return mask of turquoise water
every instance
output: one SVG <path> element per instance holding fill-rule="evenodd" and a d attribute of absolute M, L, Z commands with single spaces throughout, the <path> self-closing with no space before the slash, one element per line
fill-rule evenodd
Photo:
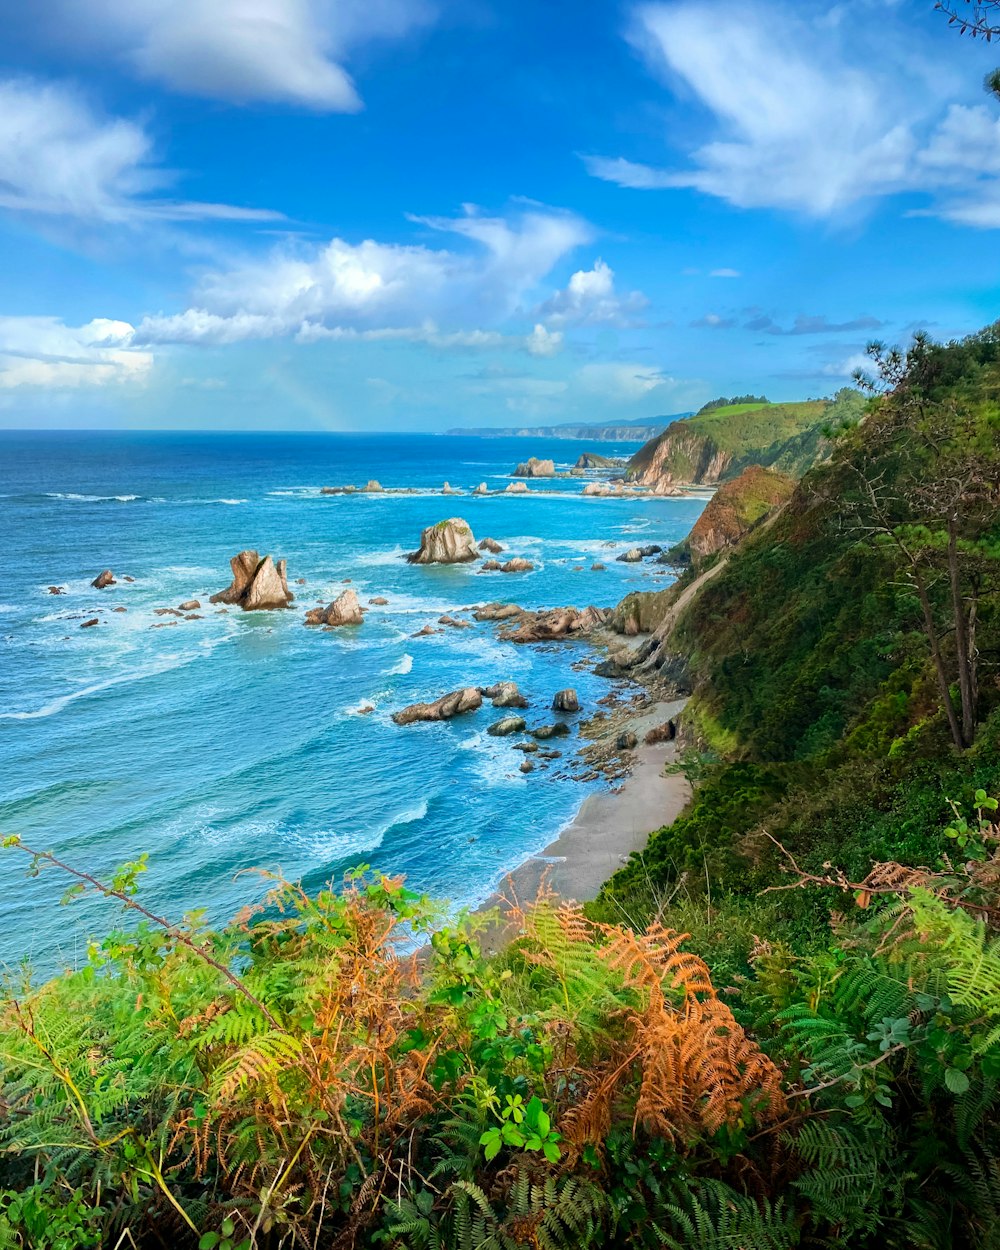
<path fill-rule="evenodd" d="M 667 585 L 653 570 L 615 562 L 614 556 L 635 542 L 670 544 L 686 534 L 703 505 L 698 499 L 612 500 L 582 497 L 580 479 L 560 483 L 557 497 L 443 498 L 440 486 L 503 488 L 515 463 L 533 454 L 572 464 L 584 443 L 423 436 L 0 434 L 0 523 L 6 558 L 0 597 L 0 835 L 15 834 L 101 874 L 144 851 L 151 856 L 142 896 L 173 915 L 197 907 L 222 920 L 262 889 L 239 869 L 269 867 L 315 886 L 361 860 L 406 875 L 415 887 L 462 905 L 480 902 L 513 866 L 548 843 L 592 787 L 557 776 L 561 763 L 524 777 L 510 740 L 489 738 L 484 730 L 498 714 L 491 706 L 448 723 L 395 727 L 393 709 L 462 686 L 513 678 L 532 701 L 529 724 L 545 721 L 554 691 L 573 684 L 587 713 L 609 684 L 569 665 L 590 652 L 583 644 L 522 647 L 497 642 L 492 624 L 412 638 L 444 612 L 469 618 L 469 605 L 500 598 L 529 607 L 613 605 L 630 589 Z M 46 964 L 79 960 L 87 934 L 113 924 L 114 911 L 88 899 L 59 909 L 63 883 L 49 874 L 29 881 L 10 850 L 0 860 L 0 960 L 29 956 Z M 533 574 L 477 574 L 476 566 L 419 567 L 403 561 L 424 527 L 452 514 L 536 564 Z M 229 582 L 228 558 L 246 546 L 287 558 L 297 611 L 217 614 L 206 598 Z M 303 627 L 303 610 L 338 594 L 348 578 L 361 598 L 386 597 L 359 628 L 325 632 Z M 318 488 L 370 479 L 421 489 L 414 496 L 321 496 Z M 155 609 L 199 598 L 204 618 L 155 629 Z M 88 584 L 105 566 L 114 569 L 120 584 L 101 593 Z M 49 596 L 49 584 L 66 585 L 66 596 Z M 99 627 L 79 629 L 93 615 Z"/>

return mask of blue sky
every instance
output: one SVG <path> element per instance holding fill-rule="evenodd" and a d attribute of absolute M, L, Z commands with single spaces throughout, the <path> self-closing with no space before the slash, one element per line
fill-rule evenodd
<path fill-rule="evenodd" d="M 132 427 L 414 430 L 645 418 L 694 408 L 715 395 L 753 390 L 778 400 L 830 394 L 847 381 L 870 338 L 904 341 L 917 325 L 944 339 L 969 332 L 1000 316 L 1000 105 L 981 88 L 997 54 L 950 31 L 930 0 L 852 0 L 832 5 L 680 0 L 635 4 L 598 0 L 55 0 L 34 6 L 0 0 L 0 425 L 11 427 Z"/>

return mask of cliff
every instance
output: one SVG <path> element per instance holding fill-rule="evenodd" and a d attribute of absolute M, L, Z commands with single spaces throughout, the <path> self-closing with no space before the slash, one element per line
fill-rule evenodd
<path fill-rule="evenodd" d="M 566 423 L 557 425 L 524 427 L 456 427 L 445 432 L 449 436 L 472 436 L 486 438 L 546 438 L 611 442 L 642 442 L 652 438 L 672 422 L 691 414 L 671 414 L 637 422 L 591 423 Z"/>
<path fill-rule="evenodd" d="M 671 551 L 672 555 L 689 560 L 697 567 L 717 552 L 733 546 L 789 499 L 795 488 L 795 481 L 785 474 L 753 464 L 736 478 L 723 483 L 706 506 L 686 539 Z"/>
<path fill-rule="evenodd" d="M 829 451 L 823 429 L 860 410 L 861 396 L 846 389 L 835 399 L 776 404 L 766 403 L 729 405 L 700 412 L 692 418 L 675 421 L 634 455 L 626 469 L 626 478 L 657 492 L 670 493 L 681 485 L 713 485 L 736 476 L 752 464 L 773 468 L 797 478 Z"/>

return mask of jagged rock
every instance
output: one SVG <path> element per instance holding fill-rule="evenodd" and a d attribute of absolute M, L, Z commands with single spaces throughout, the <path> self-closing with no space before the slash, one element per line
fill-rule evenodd
<path fill-rule="evenodd" d="M 579 712 L 580 706 L 576 690 L 572 688 L 567 688 L 557 692 L 553 699 L 552 710 L 559 712 Z"/>
<path fill-rule="evenodd" d="M 480 496 L 488 494 L 488 489 L 485 482 L 481 482 L 475 489 L 473 492 L 474 495 L 478 495 Z"/>
<path fill-rule="evenodd" d="M 66 588 L 61 586 L 49 586 L 46 592 L 50 595 L 63 595 L 67 593 Z"/>
<path fill-rule="evenodd" d="M 200 609 L 201 605 L 197 599 L 185 601 L 179 605 L 179 610 L 183 612 L 191 612 Z"/>
<path fill-rule="evenodd" d="M 639 562 L 643 559 L 640 547 L 633 547 L 617 557 L 618 562 L 629 562 L 627 563 Z"/>
<path fill-rule="evenodd" d="M 532 562 L 520 557 L 516 557 L 509 560 L 501 566 L 501 571 L 505 573 L 512 573 L 533 571 L 535 567 Z"/>
<path fill-rule="evenodd" d="M 627 730 L 620 733 L 616 739 L 616 747 L 620 750 L 633 750 L 638 744 L 638 737 L 632 730 Z"/>
<path fill-rule="evenodd" d="M 376 596 L 368 600 L 368 604 L 375 606 L 385 606 L 388 602 L 388 598 L 381 596 Z"/>
<path fill-rule="evenodd" d="M 504 493 L 517 493 L 519 494 L 528 493 L 528 486 L 522 481 L 512 482 L 507 485 Z"/>
<path fill-rule="evenodd" d="M 91 618 L 81 623 L 79 627 L 82 629 L 94 627 L 99 625 L 99 618 Z"/>
<path fill-rule="evenodd" d="M 538 740 L 547 740 L 559 736 L 564 736 L 568 735 L 570 731 L 568 726 L 564 723 L 560 722 L 538 726 L 527 731 L 531 736 Z"/>
<path fill-rule="evenodd" d="M 605 621 L 608 615 L 605 610 L 591 606 L 581 611 L 571 607 L 539 612 L 519 610 L 516 623 L 500 629 L 499 636 L 502 640 L 518 643 L 542 642 L 582 636 Z"/>
<path fill-rule="evenodd" d="M 470 622 L 453 617 L 446 614 L 438 618 L 438 623 L 444 625 L 454 628 L 461 629 L 467 629 L 472 627 Z"/>
<path fill-rule="evenodd" d="M 419 721 L 437 721 L 449 719 L 454 716 L 478 709 L 482 703 L 482 696 L 476 687 L 469 687 L 449 693 L 430 703 L 419 703 L 411 705 L 393 714 L 391 719 L 398 725 L 406 725 Z"/>
<path fill-rule="evenodd" d="M 521 693 L 516 683 L 511 681 L 503 681 L 489 687 L 479 689 L 484 698 L 490 699 L 494 707 L 508 707 L 525 708 L 529 706 L 528 700 Z"/>
<path fill-rule="evenodd" d="M 596 453 L 590 452 L 586 452 L 581 454 L 576 463 L 575 467 L 579 469 L 609 468 L 614 466 L 616 462 L 612 459 Z"/>
<path fill-rule="evenodd" d="M 534 771 L 534 763 L 530 760 L 526 759 L 521 762 L 519 768 L 520 772 L 527 774 Z"/>
<path fill-rule="evenodd" d="M 606 565 L 600 562 L 595 562 L 591 567 L 591 571 L 606 571 Z"/>
<path fill-rule="evenodd" d="M 473 533 L 467 522 L 460 518 L 451 518 L 439 522 L 422 531 L 419 551 L 407 555 L 408 562 L 421 564 L 438 563 L 457 563 L 473 561 L 479 558 Z"/>
<path fill-rule="evenodd" d="M 378 493 L 383 492 L 383 488 L 380 482 L 375 479 L 370 479 L 366 484 L 363 490 L 370 493 Z"/>
<path fill-rule="evenodd" d="M 517 716 L 506 716 L 488 726 L 487 733 L 492 736 L 500 737 L 523 731 L 526 723 L 523 717 Z"/>
<path fill-rule="evenodd" d="M 519 463 L 514 471 L 514 476 L 520 478 L 537 478 L 541 477 L 550 478 L 555 476 L 555 465 L 552 459 L 539 459 L 531 456 L 526 462 Z"/>
<path fill-rule="evenodd" d="M 244 550 L 230 560 L 234 580 L 227 589 L 212 596 L 209 602 L 237 605 L 246 611 L 275 609 L 288 607 L 294 598 L 288 587 L 286 567 L 286 562 L 283 558 L 275 564 L 270 555 L 261 558 L 255 550 Z"/>
<path fill-rule="evenodd" d="M 495 602 L 482 605 L 472 614 L 477 621 L 498 621 L 521 616 L 524 610 L 513 604 Z"/>
<path fill-rule="evenodd" d="M 103 589 L 117 583 L 113 572 L 109 569 L 105 569 L 92 581 L 91 586 L 97 589 Z"/>
<path fill-rule="evenodd" d="M 491 559 L 484 562 L 481 566 L 479 572 L 487 572 L 500 571 L 502 570 L 502 566 L 500 562 L 494 559 Z"/>
<path fill-rule="evenodd" d="M 503 550 L 503 546 L 491 537 L 484 537 L 478 544 L 479 550 L 484 551 L 488 551 L 492 554 L 500 554 Z"/>
<path fill-rule="evenodd" d="M 312 609 L 305 614 L 305 625 L 324 625 L 330 627 L 363 624 L 364 616 L 354 589 L 346 589 L 328 607 Z"/>

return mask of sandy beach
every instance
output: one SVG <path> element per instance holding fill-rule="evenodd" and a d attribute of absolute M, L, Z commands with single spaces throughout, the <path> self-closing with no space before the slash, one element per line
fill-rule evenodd
<path fill-rule="evenodd" d="M 560 897 L 581 902 L 595 898 L 604 882 L 625 862 L 632 852 L 642 850 L 652 832 L 673 821 L 687 803 L 691 792 L 689 782 L 680 774 L 664 775 L 664 767 L 675 759 L 676 744 L 672 742 L 636 748 L 632 773 L 616 792 L 591 795 L 584 800 L 573 820 L 538 854 L 528 859 L 510 874 L 502 891 L 489 898 L 483 909 L 499 906 L 512 893 L 521 902 L 535 897 L 543 876 Z M 678 715 L 687 700 L 656 703 L 628 723 L 640 739 L 652 727 Z"/>

